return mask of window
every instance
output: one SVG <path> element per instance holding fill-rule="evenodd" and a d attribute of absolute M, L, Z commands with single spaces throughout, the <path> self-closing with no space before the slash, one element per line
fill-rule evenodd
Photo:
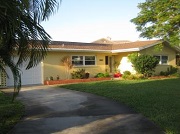
<path fill-rule="evenodd" d="M 95 65 L 95 56 L 85 56 L 85 65 Z"/>
<path fill-rule="evenodd" d="M 72 56 L 72 64 L 76 66 L 82 66 L 95 65 L 96 64 L 96 60 L 95 56 Z"/>
<path fill-rule="evenodd" d="M 78 65 L 76 66 L 80 65 L 83 65 L 83 56 L 72 56 L 72 64 L 74 65 Z"/>
<path fill-rule="evenodd" d="M 168 64 L 168 56 L 158 55 L 154 56 L 158 59 L 159 59 L 159 64 Z"/>

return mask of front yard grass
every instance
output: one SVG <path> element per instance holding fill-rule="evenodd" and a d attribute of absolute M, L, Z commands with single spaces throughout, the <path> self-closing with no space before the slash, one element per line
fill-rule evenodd
<path fill-rule="evenodd" d="M 23 104 L 17 101 L 14 101 L 12 104 L 12 99 L 11 97 L 4 94 L 5 93 L 0 92 L 0 134 L 5 134 L 9 132 L 12 128 L 20 119 L 24 113 L 24 108 Z"/>
<path fill-rule="evenodd" d="M 151 80 L 132 80 L 134 81 L 126 80 L 112 81 L 98 82 L 84 83 L 67 85 L 59 86 L 61 87 L 73 90 L 75 90 L 92 93 L 98 95 L 106 97 L 121 103 L 123 103 L 134 109 L 136 111 L 140 113 L 141 113 L 152 121 L 159 126 L 168 134 L 179 134 L 180 132 L 180 78 L 175 78 L 171 79 Z"/>

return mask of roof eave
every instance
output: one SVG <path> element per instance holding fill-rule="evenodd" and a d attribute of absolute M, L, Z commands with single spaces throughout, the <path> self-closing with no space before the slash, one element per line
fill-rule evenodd
<path fill-rule="evenodd" d="M 108 53 L 106 52 L 111 53 L 111 50 L 102 50 L 88 49 L 70 49 L 62 48 L 64 49 L 60 48 L 50 48 L 49 51 L 60 51 L 73 52 L 97 52 Z"/>
<path fill-rule="evenodd" d="M 112 50 L 112 53 L 127 52 L 131 52 L 140 51 L 140 49 L 138 48 L 130 48 L 128 49 L 122 49 Z"/>

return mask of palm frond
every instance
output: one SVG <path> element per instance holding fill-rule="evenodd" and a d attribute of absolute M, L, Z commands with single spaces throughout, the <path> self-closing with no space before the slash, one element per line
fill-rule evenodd
<path fill-rule="evenodd" d="M 18 94 L 21 88 L 21 77 L 20 70 L 17 65 L 16 65 L 11 57 L 5 55 L 3 56 L 1 55 L 0 59 L 2 59 L 0 63 L 0 69 L 2 69 L 6 74 L 7 75 L 5 67 L 9 67 L 13 75 L 14 81 L 14 90 L 12 100 L 12 103 Z"/>
<path fill-rule="evenodd" d="M 9 66 L 13 74 L 14 80 L 14 98 L 17 92 L 18 94 L 21 84 L 21 79 L 19 67 L 24 63 L 22 62 L 28 62 L 28 65 L 25 67 L 28 69 L 37 65 L 41 61 L 43 60 L 47 53 L 48 49 L 49 43 L 51 39 L 50 35 L 48 34 L 40 24 L 40 22 L 47 20 L 50 16 L 58 10 L 59 4 L 62 0 L 0 0 L 0 58 L 5 66 Z M 12 60 L 13 57 L 19 57 L 18 62 L 15 64 Z M 4 69 L 2 65 L 0 65 L 0 68 Z"/>
<path fill-rule="evenodd" d="M 31 12 L 31 13 L 36 21 L 39 22 L 46 20 L 48 20 L 50 16 L 56 12 L 57 12 L 57 11 L 59 7 L 60 2 L 61 4 L 61 0 L 59 0 L 59 2 L 56 0 L 29 0 L 29 12 Z"/>

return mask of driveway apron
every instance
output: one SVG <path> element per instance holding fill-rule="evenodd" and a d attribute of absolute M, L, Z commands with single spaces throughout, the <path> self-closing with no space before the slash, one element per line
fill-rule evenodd
<path fill-rule="evenodd" d="M 102 97 L 86 93 L 78 92 L 56 87 L 48 86 L 34 86 L 22 88 L 18 98 L 20 100 L 25 104 L 26 110 L 24 118 L 12 129 L 11 134 L 163 134 L 163 132 L 153 123 L 146 118 L 140 114 L 136 113 L 129 108 L 122 104 L 120 104 Z"/>

